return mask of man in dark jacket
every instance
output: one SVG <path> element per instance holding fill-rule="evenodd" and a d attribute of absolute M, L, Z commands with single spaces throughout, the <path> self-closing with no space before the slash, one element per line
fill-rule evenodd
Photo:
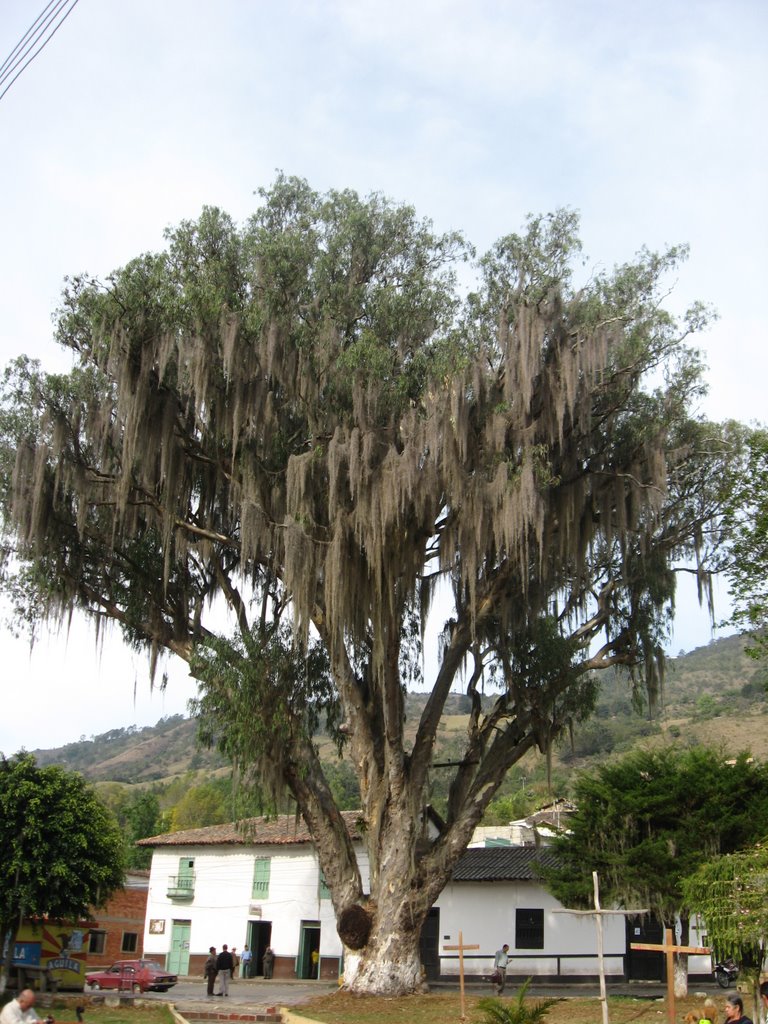
<path fill-rule="evenodd" d="M 217 995 L 224 996 L 229 996 L 229 982 L 231 978 L 234 967 L 234 959 L 232 955 L 228 950 L 228 944 L 222 944 L 222 952 L 218 954 L 216 966 L 220 980 L 220 991 Z"/>
<path fill-rule="evenodd" d="M 204 974 L 207 984 L 207 996 L 214 996 L 214 984 L 217 973 L 217 956 L 215 947 L 209 947 L 209 955 L 206 960 L 204 966 Z"/>

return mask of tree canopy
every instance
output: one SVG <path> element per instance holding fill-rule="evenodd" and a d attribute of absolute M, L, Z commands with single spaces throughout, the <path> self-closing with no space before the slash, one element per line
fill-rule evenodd
<path fill-rule="evenodd" d="M 747 848 L 707 860 L 683 884 L 684 897 L 688 905 L 695 909 L 702 915 L 707 932 L 707 940 L 712 946 L 718 959 L 734 957 L 757 989 L 768 944 L 768 907 L 766 903 L 766 892 L 768 888 L 768 845 L 764 839 Z"/>
<path fill-rule="evenodd" d="M 733 475 L 733 485 L 727 508 L 725 524 L 729 541 L 729 557 L 726 571 L 734 604 L 733 623 L 749 634 L 752 642 L 747 649 L 750 654 L 765 656 L 768 652 L 768 639 L 766 635 L 768 624 L 768 485 L 768 431 L 764 427 L 745 431 L 742 459 Z"/>
<path fill-rule="evenodd" d="M 679 321 L 663 307 L 664 277 L 687 255 L 684 248 L 639 253 L 634 261 L 574 283 L 578 222 L 572 211 L 530 218 L 523 233 L 504 236 L 477 264 L 473 290 L 458 288 L 457 271 L 475 255 L 458 233 L 438 233 L 409 207 L 343 190 L 320 196 L 301 180 L 280 176 L 242 229 L 216 208 L 169 231 L 164 252 L 142 255 L 101 283 L 84 275 L 69 281 L 57 319 L 57 339 L 76 356 L 72 373 L 54 376 L 21 359 L 7 371 L 0 431 L 4 522 L 21 573 L 6 582 L 29 621 L 82 609 L 99 621 L 116 621 L 130 644 L 184 658 L 202 684 L 199 709 L 203 734 L 228 752 L 243 773 L 289 791 L 313 835 L 347 950 L 345 980 L 358 990 L 407 991 L 419 985 L 418 929 L 508 769 L 534 746 L 543 749 L 592 706 L 595 670 L 621 665 L 654 695 L 660 685 L 663 641 L 673 607 L 676 567 L 696 570 L 703 590 L 729 470 L 721 430 L 689 414 L 701 393 L 700 361 L 685 339 L 706 324 L 707 311 L 696 305 Z M 423 835 L 434 744 L 445 700 L 453 687 L 464 687 L 472 706 L 463 754 L 453 768 L 444 826 L 427 849 Z M 358 778 L 370 869 L 365 881 L 311 738 L 318 722 L 348 751 Z M 404 687 L 424 681 L 431 694 L 417 721 L 405 730 Z M 484 686 L 497 694 L 489 710 L 478 700 Z"/>
<path fill-rule="evenodd" d="M 92 907 L 100 907 L 123 882 L 123 839 L 116 822 L 81 776 L 53 766 L 39 768 L 31 754 L 21 753 L 0 761 L 0 935 L 11 934 L 25 917 L 77 920 L 88 917 Z"/>
<path fill-rule="evenodd" d="M 567 831 L 554 840 L 560 866 L 546 871 L 548 888 L 567 906 L 590 906 L 593 870 L 599 872 L 601 896 L 622 906 L 649 908 L 666 926 L 674 928 L 678 914 L 682 918 L 686 939 L 689 915 L 700 908 L 685 899 L 684 881 L 712 857 L 744 849 L 768 832 L 768 768 L 743 753 L 727 760 L 723 752 L 699 747 L 681 750 L 670 747 L 636 751 L 577 778 L 573 794 L 577 809 L 568 822 Z"/>

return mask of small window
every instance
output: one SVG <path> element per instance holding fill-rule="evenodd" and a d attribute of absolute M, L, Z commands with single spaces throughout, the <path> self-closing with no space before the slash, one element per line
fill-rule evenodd
<path fill-rule="evenodd" d="M 543 909 L 516 909 L 516 949 L 544 949 L 544 916 Z"/>
<path fill-rule="evenodd" d="M 100 955 L 105 952 L 106 938 L 106 932 L 103 930 L 90 930 L 89 935 L 88 954 Z"/>
<path fill-rule="evenodd" d="M 128 932 L 123 932 L 121 950 L 124 953 L 136 953 L 138 946 L 138 933 Z"/>
<path fill-rule="evenodd" d="M 266 899 L 269 894 L 270 868 L 271 864 L 270 858 L 257 858 L 254 863 L 254 869 L 252 891 L 252 898 L 261 899 Z"/>

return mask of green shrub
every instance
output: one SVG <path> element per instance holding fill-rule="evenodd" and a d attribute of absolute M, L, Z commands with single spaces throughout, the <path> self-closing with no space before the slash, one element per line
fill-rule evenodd
<path fill-rule="evenodd" d="M 516 1000 L 512 1002 L 504 1002 L 498 999 L 490 998 L 483 999 L 478 1002 L 478 1007 L 484 1014 L 480 1024 L 536 1024 L 544 1019 L 553 1005 L 561 1000 L 554 998 L 545 999 L 525 1005 L 525 999 L 527 991 L 531 983 L 531 978 L 528 978 L 519 989 Z"/>

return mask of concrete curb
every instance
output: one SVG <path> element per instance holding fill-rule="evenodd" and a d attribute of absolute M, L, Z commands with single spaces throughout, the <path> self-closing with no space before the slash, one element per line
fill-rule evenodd
<path fill-rule="evenodd" d="M 264 1024 L 284 1024 L 285 1019 L 282 1013 L 271 1006 L 262 1011 L 248 1011 L 240 1012 L 236 1010 L 228 1011 L 185 1011 L 189 1016 L 185 1016 L 172 1004 L 167 1004 L 177 1024 L 190 1024 L 190 1022 L 221 1022 L 221 1024 L 229 1024 L 229 1022 L 242 1022 L 242 1024 L 252 1024 L 252 1022 L 264 1022 Z"/>
<path fill-rule="evenodd" d="M 320 1024 L 315 1020 L 298 1014 L 286 1007 L 281 1007 L 280 1010 L 282 1017 L 283 1024 Z"/>

